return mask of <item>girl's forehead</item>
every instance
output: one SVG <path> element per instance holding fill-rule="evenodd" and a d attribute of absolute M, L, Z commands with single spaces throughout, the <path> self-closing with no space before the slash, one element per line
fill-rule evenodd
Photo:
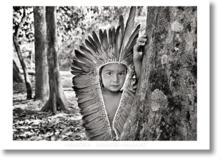
<path fill-rule="evenodd" d="M 118 71 L 126 71 L 126 66 L 123 64 L 113 63 L 111 64 L 106 64 L 103 68 L 103 70 L 107 70 Z"/>

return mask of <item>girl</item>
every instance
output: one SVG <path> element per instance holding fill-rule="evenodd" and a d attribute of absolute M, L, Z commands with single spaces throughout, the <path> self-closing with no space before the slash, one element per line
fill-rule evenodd
<path fill-rule="evenodd" d="M 105 65 L 101 68 L 100 69 L 100 73 L 102 89 L 102 94 L 103 96 L 106 109 L 111 128 L 112 128 L 112 122 L 120 101 L 121 99 L 122 92 L 121 90 L 124 84 L 127 73 L 127 69 L 125 65 L 118 63 L 113 63 Z M 141 61 L 143 52 L 140 52 L 141 48 L 143 47 L 146 41 L 146 35 L 140 37 L 137 42 L 133 49 L 133 59 L 136 76 L 137 80 L 140 76 Z"/>
<path fill-rule="evenodd" d="M 140 72 L 142 53 L 139 49 L 146 43 L 146 36 L 143 36 L 137 41 L 140 25 L 135 28 L 134 24 L 134 20 L 136 9 L 135 7 L 131 7 L 126 26 L 124 26 L 124 21 L 121 15 L 119 19 L 119 25 L 117 28 L 113 28 L 104 31 L 100 30 L 98 36 L 95 32 L 85 40 L 85 45 L 79 47 L 81 51 L 75 50 L 75 58 L 73 61 L 72 74 L 74 75 L 73 80 L 73 88 L 78 99 L 78 105 L 83 118 L 86 134 L 89 140 L 119 140 L 121 133 L 129 115 L 130 110 L 133 105 L 135 91 L 133 89 L 135 83 L 133 77 L 135 72 L 138 79 L 140 76 Z"/>

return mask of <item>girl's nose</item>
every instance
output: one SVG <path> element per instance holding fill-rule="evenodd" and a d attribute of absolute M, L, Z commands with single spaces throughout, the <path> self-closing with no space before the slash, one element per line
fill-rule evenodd
<path fill-rule="evenodd" d="M 113 80 L 114 82 L 118 82 L 118 77 L 116 73 L 114 76 L 113 74 Z"/>

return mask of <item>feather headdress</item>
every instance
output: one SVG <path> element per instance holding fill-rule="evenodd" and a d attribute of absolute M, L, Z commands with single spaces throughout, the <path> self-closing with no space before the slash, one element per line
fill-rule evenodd
<path fill-rule="evenodd" d="M 74 75 L 73 80 L 73 88 L 76 93 L 76 97 L 78 98 L 78 105 L 80 109 L 83 116 L 84 124 L 86 131 L 89 140 L 113 140 L 113 131 L 116 137 L 117 140 L 120 136 L 122 131 L 125 123 L 129 114 L 131 108 L 134 95 L 133 85 L 135 83 L 132 78 L 134 70 L 133 67 L 133 60 L 132 49 L 135 44 L 137 40 L 140 27 L 140 25 L 135 27 L 134 21 L 135 17 L 136 9 L 135 7 L 131 7 L 129 15 L 125 27 L 123 16 L 119 16 L 119 26 L 116 28 L 112 28 L 108 30 L 99 30 L 98 35 L 94 32 L 85 41 L 85 46 L 79 46 L 80 50 L 75 50 L 75 57 L 73 61 L 72 71 L 70 72 Z M 121 100 L 114 117 L 112 125 L 113 130 L 111 129 L 109 120 L 106 111 L 104 102 L 101 91 L 100 83 L 99 79 L 100 79 L 99 71 L 101 67 L 110 63 L 119 63 L 123 64 L 127 67 L 128 71 L 127 76 L 124 87 L 125 88 L 122 94 Z"/>

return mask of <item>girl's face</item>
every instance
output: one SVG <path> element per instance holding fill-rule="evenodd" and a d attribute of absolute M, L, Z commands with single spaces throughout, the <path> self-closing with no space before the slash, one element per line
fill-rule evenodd
<path fill-rule="evenodd" d="M 108 91 L 116 92 L 120 90 L 123 87 L 127 72 L 126 70 L 126 66 L 122 64 L 119 64 L 116 63 L 112 64 L 108 64 L 103 67 L 101 71 L 101 78 L 104 88 L 110 90 Z"/>

